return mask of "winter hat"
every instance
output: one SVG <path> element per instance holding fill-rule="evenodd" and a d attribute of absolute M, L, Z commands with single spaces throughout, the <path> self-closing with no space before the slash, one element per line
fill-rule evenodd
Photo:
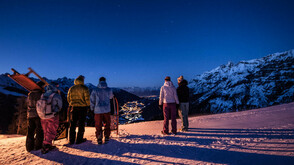
<path fill-rule="evenodd" d="M 41 87 L 42 89 L 45 84 L 44 82 L 40 81 L 39 80 L 36 84 L 40 87 Z"/>
<path fill-rule="evenodd" d="M 85 77 L 82 75 L 80 75 L 76 78 L 83 81 L 84 81 Z"/>
<path fill-rule="evenodd" d="M 99 80 L 99 82 L 104 81 L 106 81 L 106 78 L 104 77 L 100 77 Z"/>
<path fill-rule="evenodd" d="M 182 82 L 184 78 L 183 77 L 182 75 L 177 79 L 178 83 L 178 84 Z"/>
<path fill-rule="evenodd" d="M 187 86 L 188 84 L 187 80 L 183 79 L 179 84 L 179 86 Z"/>
<path fill-rule="evenodd" d="M 166 76 L 165 79 L 166 81 L 170 81 L 172 79 L 168 76 Z"/>

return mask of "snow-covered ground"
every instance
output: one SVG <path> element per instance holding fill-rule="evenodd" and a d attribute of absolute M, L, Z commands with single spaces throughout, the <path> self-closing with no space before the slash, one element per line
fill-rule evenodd
<path fill-rule="evenodd" d="M 287 104 L 247 111 L 212 115 L 195 117 L 190 117 L 190 130 L 184 133 L 180 132 L 175 136 L 162 136 L 160 132 L 162 128 L 162 121 L 156 121 L 137 123 L 120 126 L 120 133 L 118 137 L 113 133 L 113 137 L 108 144 L 98 145 L 95 138 L 95 129 L 90 127 L 86 128 L 85 136 L 89 141 L 79 145 L 66 145 L 66 139 L 54 142 L 58 149 L 43 155 L 38 150 L 31 153 L 25 152 L 25 137 L 14 136 L 10 138 L 5 135 L 0 135 L 0 164 L 105 164 L 284 164 L 294 164 L 294 103 Z M 178 128 L 181 122 L 178 119 Z"/>

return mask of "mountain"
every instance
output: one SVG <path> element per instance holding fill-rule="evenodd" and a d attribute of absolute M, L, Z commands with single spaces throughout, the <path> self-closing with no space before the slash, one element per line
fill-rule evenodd
<path fill-rule="evenodd" d="M 160 91 L 160 87 L 144 87 L 146 88 L 140 87 L 123 87 L 122 89 L 127 91 L 128 92 L 136 95 L 141 97 L 148 96 L 159 96 Z"/>
<path fill-rule="evenodd" d="M 26 96 L 28 92 L 22 87 L 15 82 L 7 76 L 9 74 L 7 73 L 5 74 L 1 74 L 0 77 L 0 93 L 17 96 Z M 56 79 L 57 80 L 52 80 L 45 77 L 44 78 L 50 85 L 53 81 L 59 85 L 58 89 L 64 94 L 66 95 L 70 87 L 74 85 L 74 79 L 65 77 Z M 116 88 L 112 88 L 113 90 L 114 96 L 115 94 L 118 98 L 119 103 L 122 104 L 126 102 L 140 99 L 139 97 L 126 91 L 122 89 Z M 88 87 L 91 93 L 92 89 L 96 88 L 96 86 L 90 83 L 88 83 L 84 84 Z M 39 81 L 38 79 L 32 78 L 35 82 Z"/>
<path fill-rule="evenodd" d="M 19 135 L 0 135 L 0 162 L 7 165 L 14 164 L 44 165 L 61 164 L 69 165 L 74 164 L 113 164 L 118 165 L 141 164 L 183 164 L 187 165 L 202 164 L 211 164 L 249 165 L 253 164 L 266 165 L 294 165 L 294 103 L 291 103 L 246 111 L 202 116 L 192 117 L 189 118 L 189 130 L 186 132 L 180 132 L 176 135 L 164 136 L 160 133 L 163 125 L 163 121 L 157 121 L 143 122 L 124 125 L 119 125 L 119 136 L 113 130 L 109 143 L 101 145 L 97 144 L 94 127 L 86 127 L 84 137 L 88 139 L 85 143 L 74 145 L 68 145 L 68 141 L 64 139 L 53 142 L 57 149 L 42 155 L 40 150 L 28 152 L 25 149 L 25 143 L 26 137 Z M 178 129 L 182 123 L 177 119 Z"/>
<path fill-rule="evenodd" d="M 197 110 L 200 112 L 216 113 L 237 111 L 263 107 L 285 103 L 294 102 L 294 50 L 272 54 L 262 58 L 246 61 L 242 61 L 236 64 L 230 62 L 226 65 L 222 65 L 210 71 L 197 76 L 191 80 L 189 86 L 192 92 L 192 104 L 191 102 L 192 109 Z"/>

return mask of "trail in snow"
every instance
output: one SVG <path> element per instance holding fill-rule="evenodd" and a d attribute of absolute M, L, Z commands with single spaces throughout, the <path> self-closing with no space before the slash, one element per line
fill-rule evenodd
<path fill-rule="evenodd" d="M 25 152 L 25 137 L 17 137 L 7 138 L 3 134 L 0 143 L 0 164 L 102 164 L 207 164 L 294 164 L 294 103 L 290 103 L 261 109 L 232 113 L 203 116 L 190 118 L 190 131 L 181 133 L 175 136 L 162 136 L 160 132 L 162 128 L 162 121 L 156 121 L 137 123 L 120 126 L 120 134 L 118 138 L 114 133 L 112 140 L 107 144 L 101 145 L 97 145 L 95 134 L 95 128 L 90 127 L 86 128 L 85 136 L 89 141 L 79 145 L 67 145 L 66 139 L 54 142 L 58 149 L 47 154 L 43 155 L 38 150 L 31 153 Z M 180 128 L 180 122 L 178 119 L 178 128 Z"/>

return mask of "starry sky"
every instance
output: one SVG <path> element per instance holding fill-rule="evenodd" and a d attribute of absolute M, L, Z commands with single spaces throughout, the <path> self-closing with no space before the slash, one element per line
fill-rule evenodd
<path fill-rule="evenodd" d="M 290 0 L 160 0 L 28 0 L 0 0 L 0 73 L 12 73 L 9 69 L 14 68 L 21 73 L 26 73 L 28 67 L 32 67 L 37 73 L 50 79 L 55 79 L 63 77 L 75 78 L 79 75 L 85 75 L 85 83 L 97 84 L 99 77 L 105 76 L 110 87 L 129 87 L 134 86 L 145 87 L 162 86 L 165 76 L 171 76 L 172 80 L 176 85 L 176 78 L 182 75 L 189 81 L 195 76 L 212 69 L 229 61 L 236 63 L 242 60 L 249 60 L 263 57 L 273 53 L 286 51 L 294 48 L 294 1 Z"/>

